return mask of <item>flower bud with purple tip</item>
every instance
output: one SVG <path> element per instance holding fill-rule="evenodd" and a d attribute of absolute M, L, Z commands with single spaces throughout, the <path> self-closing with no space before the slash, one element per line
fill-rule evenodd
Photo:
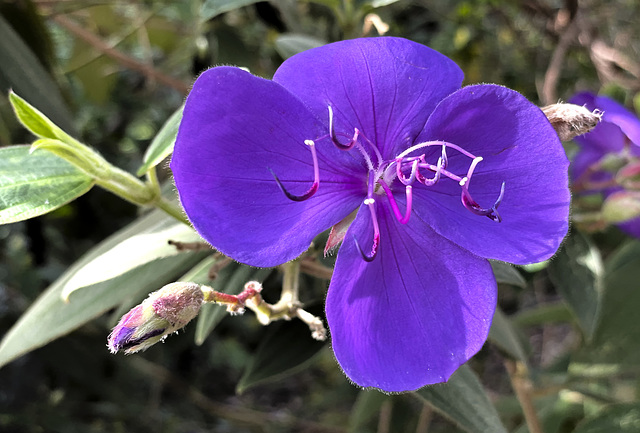
<path fill-rule="evenodd" d="M 204 295 L 199 285 L 193 283 L 178 282 L 167 285 L 151 294 L 139 305 L 130 310 L 127 314 L 123 316 L 114 328 L 108 338 L 108 347 L 113 354 L 121 350 L 128 354 L 134 353 L 143 350 L 164 339 L 168 335 L 177 331 L 197 316 L 204 300 Z"/>

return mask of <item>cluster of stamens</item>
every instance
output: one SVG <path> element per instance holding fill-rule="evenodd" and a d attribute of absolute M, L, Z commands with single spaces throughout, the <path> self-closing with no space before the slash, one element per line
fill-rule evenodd
<path fill-rule="evenodd" d="M 474 214 L 487 217 L 496 222 L 501 222 L 501 217 L 497 210 L 504 196 L 505 182 L 502 183 L 499 195 L 491 208 L 484 208 L 475 201 L 469 191 L 470 181 L 476 167 L 484 158 L 474 155 L 455 144 L 444 141 L 431 141 L 420 143 L 410 147 L 391 160 L 384 160 L 377 146 L 369 140 L 356 128 L 350 139 L 344 134 L 337 134 L 334 129 L 333 110 L 329 105 L 329 134 L 313 140 L 305 140 L 311 151 L 314 169 L 314 180 L 310 188 L 303 195 L 294 195 L 287 190 L 274 172 L 272 173 L 281 190 L 292 201 L 304 201 L 313 196 L 319 187 L 319 168 L 315 145 L 318 140 L 329 139 L 338 148 L 345 151 L 356 149 L 361 153 L 366 163 L 368 170 L 367 195 L 363 203 L 369 208 L 372 218 L 374 233 L 371 250 L 368 254 L 364 252 L 354 236 L 355 245 L 364 259 L 369 262 L 374 260 L 378 250 L 380 239 L 380 234 L 375 205 L 375 196 L 384 193 L 395 216 L 400 223 L 405 224 L 409 221 L 412 207 L 412 190 L 415 183 L 430 187 L 436 185 L 443 177 L 454 181 L 461 187 L 461 201 L 463 206 Z M 448 170 L 449 158 L 447 154 L 448 148 L 455 151 L 471 160 L 466 175 L 460 176 Z M 400 210 L 390 186 L 396 178 L 405 186 L 406 207 L 404 214 Z M 436 145 L 442 149 L 436 164 L 428 163 L 426 154 L 412 155 L 416 152 Z M 338 135 L 345 136 L 349 140 L 345 145 L 338 140 Z M 375 157 L 374 161 L 363 145 L 371 149 Z"/>

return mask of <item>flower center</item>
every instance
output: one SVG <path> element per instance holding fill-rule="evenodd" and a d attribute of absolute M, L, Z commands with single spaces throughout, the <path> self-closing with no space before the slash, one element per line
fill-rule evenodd
<path fill-rule="evenodd" d="M 483 208 L 474 200 L 469 191 L 471 179 L 477 165 L 484 159 L 480 156 L 476 156 L 455 144 L 444 141 L 429 141 L 417 144 L 405 150 L 391 160 L 384 160 L 377 146 L 355 127 L 353 135 L 346 144 L 341 143 L 334 128 L 333 111 L 329 105 L 329 133 L 325 136 L 315 139 L 317 141 L 329 138 L 334 145 L 344 151 L 357 150 L 363 157 L 368 170 L 367 195 L 363 202 L 370 210 L 374 231 L 372 246 L 369 253 L 364 253 L 354 236 L 354 241 L 364 260 L 369 262 L 374 260 L 378 250 L 380 239 L 380 232 L 375 208 L 376 196 L 385 194 L 393 213 L 400 223 L 405 224 L 409 221 L 412 205 L 413 185 L 432 187 L 445 178 L 456 182 L 461 187 L 461 203 L 466 209 L 479 216 L 485 216 L 496 222 L 501 222 L 501 217 L 497 210 L 504 196 L 505 183 L 503 182 L 497 199 L 490 208 Z M 303 195 L 295 195 L 288 192 L 275 173 L 272 174 L 283 193 L 292 201 L 303 201 L 313 196 L 319 187 L 319 169 L 314 140 L 305 140 L 311 151 L 314 167 L 314 180 L 310 188 Z M 448 170 L 448 151 L 460 153 L 470 161 L 466 174 L 462 175 L 456 174 Z M 406 208 L 403 215 L 396 201 L 391 185 L 396 178 L 405 186 Z M 441 147 L 441 154 L 436 161 L 428 161 L 426 153 L 416 154 L 433 146 Z"/>

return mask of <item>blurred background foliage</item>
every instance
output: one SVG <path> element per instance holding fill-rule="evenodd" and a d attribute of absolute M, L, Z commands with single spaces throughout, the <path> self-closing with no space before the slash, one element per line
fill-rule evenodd
<path fill-rule="evenodd" d="M 98 150 L 110 162 L 135 174 L 152 139 L 183 101 L 197 73 L 213 65 L 230 64 L 248 68 L 254 74 L 270 78 L 282 60 L 305 49 L 341 39 L 382 34 L 401 36 L 428 45 L 455 60 L 466 73 L 465 83 L 494 82 L 516 89 L 540 105 L 554 103 L 583 89 L 608 94 L 629 107 L 640 107 L 640 3 L 634 0 L 524 0 L 516 2 L 504 0 L 317 0 L 313 1 L 189 0 L 3 0 L 0 6 L 0 88 L 5 95 L 10 88 L 45 113 L 63 129 Z M 286 321 L 263 328 L 252 317 L 228 318 L 214 314 L 139 356 L 112 356 L 105 348 L 106 337 L 117 316 L 157 287 L 136 287 L 135 277 L 119 281 L 132 286 L 107 312 L 71 333 L 12 361 L 0 369 L 0 431 L 5 432 L 451 432 L 460 430 L 427 394 L 389 396 L 352 387 L 340 371 L 328 346 L 312 341 L 304 324 Z M 500 318 L 514 334 L 496 335 L 470 363 L 509 432 L 529 432 L 510 382 L 528 391 L 546 433 L 640 431 L 639 393 L 640 327 L 637 322 L 640 299 L 640 244 L 613 228 L 591 234 L 575 230 L 551 264 L 521 269 L 501 279 L 498 303 L 506 315 Z M 41 293 L 89 249 L 139 217 L 140 209 L 96 187 L 82 197 L 44 216 L 0 227 L 0 335 L 5 334 Z M 31 143 L 32 137 L 16 120 L 7 99 L 0 97 L 0 146 Z M 316 314 L 321 314 L 327 280 L 304 278 L 301 291 L 305 301 L 316 301 Z M 163 277 L 174 281 L 206 256 L 199 252 L 172 267 Z M 214 283 L 235 291 L 245 280 L 225 267 Z M 277 297 L 281 276 L 277 271 L 263 271 L 266 298 Z M 505 337 L 523 352 L 517 364 L 504 354 Z M 160 179 L 169 180 L 168 166 L 159 165 Z M 297 341 L 294 348 L 282 341 Z"/>

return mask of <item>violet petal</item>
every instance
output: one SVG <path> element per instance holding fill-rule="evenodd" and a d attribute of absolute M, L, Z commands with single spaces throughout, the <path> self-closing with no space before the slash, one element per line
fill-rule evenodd
<path fill-rule="evenodd" d="M 429 226 L 414 215 L 406 225 L 399 224 L 386 204 L 377 206 L 381 232 L 381 243 L 376 258 L 370 263 L 364 262 L 356 249 L 353 237 L 368 246 L 366 240 L 372 237 L 372 224 L 368 208 L 364 205 L 349 230 L 338 256 L 326 303 L 326 311 L 336 357 L 347 376 L 359 386 L 374 387 L 391 392 L 414 390 L 429 384 L 446 381 L 453 372 L 481 348 L 487 337 L 496 303 L 496 283 L 488 261 L 475 256 L 435 233 Z"/>
<path fill-rule="evenodd" d="M 347 142 L 357 128 L 370 140 L 377 145 L 382 154 L 391 157 L 399 149 L 406 148 L 421 129 L 429 115 L 440 100 L 460 87 L 464 75 L 456 64 L 445 56 L 427 47 L 405 39 L 385 37 L 359 39 L 342 41 L 300 53 L 284 62 L 274 75 L 274 79 L 300 98 L 323 122 L 328 122 L 328 104 L 333 107 L 336 123 L 336 132 L 343 134 L 343 142 Z"/>
<path fill-rule="evenodd" d="M 499 223 L 470 213 L 460 202 L 460 186 L 453 180 L 444 180 L 429 188 L 414 188 L 414 211 L 434 228 L 436 232 L 479 256 L 520 264 L 542 261 L 553 255 L 567 232 L 570 200 L 567 171 L 569 163 L 556 133 L 540 109 L 516 92 L 498 85 L 477 85 L 463 88 L 443 100 L 431 116 L 418 142 L 437 139 L 451 142 L 484 159 L 477 166 L 470 182 L 469 192 L 482 207 L 491 207 L 499 195 L 502 182 L 506 182 L 504 197 L 498 210 L 503 220 Z M 465 176 L 470 159 L 452 150 L 449 154 L 449 171 Z"/>
<path fill-rule="evenodd" d="M 304 141 L 315 139 L 326 132 L 304 105 L 279 84 L 259 78 L 237 68 L 219 67 L 207 71 L 198 78 L 187 100 L 171 164 L 182 205 L 197 231 L 221 252 L 241 262 L 256 266 L 274 266 L 293 259 L 307 249 L 314 236 L 339 222 L 358 206 L 366 186 L 364 178 L 353 174 L 362 164 L 329 144 L 317 145 L 320 173 L 320 188 L 312 198 L 303 202 L 293 202 L 283 194 L 273 176 L 272 170 L 291 194 L 302 194 L 313 182 L 313 166 L 311 153 Z"/>

